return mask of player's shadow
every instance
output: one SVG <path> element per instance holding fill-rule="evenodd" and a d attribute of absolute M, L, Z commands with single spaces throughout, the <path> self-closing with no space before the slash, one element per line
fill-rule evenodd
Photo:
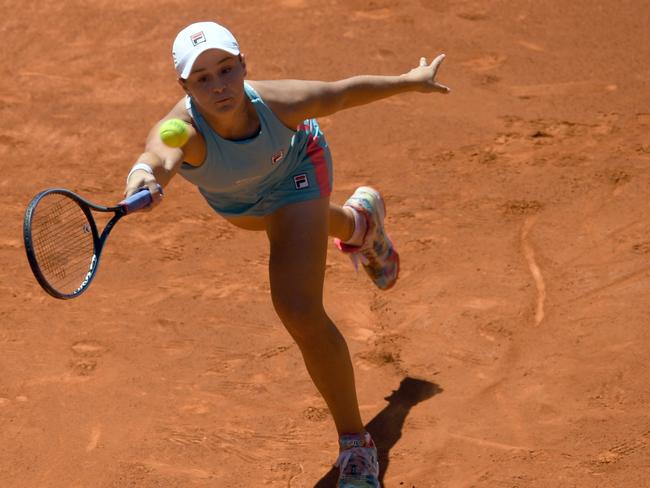
<path fill-rule="evenodd" d="M 367 431 L 371 434 L 377 447 L 380 470 L 380 480 L 383 487 L 383 478 L 389 463 L 389 451 L 400 439 L 404 422 L 412 407 L 421 402 L 430 398 L 443 391 L 437 384 L 415 378 L 407 377 L 402 380 L 398 389 L 393 391 L 391 395 L 385 398 L 390 403 L 365 426 Z M 314 488 L 332 488 L 337 486 L 338 469 L 334 467 L 315 484 Z"/>

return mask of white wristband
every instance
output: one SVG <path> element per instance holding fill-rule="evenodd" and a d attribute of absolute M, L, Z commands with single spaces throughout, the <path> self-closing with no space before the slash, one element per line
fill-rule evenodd
<path fill-rule="evenodd" d="M 152 175 L 154 174 L 153 170 L 148 164 L 142 163 L 136 163 L 132 168 L 129 173 L 126 180 L 127 180 L 127 185 L 131 175 L 136 171 L 139 170 L 143 170 L 147 172 Z"/>

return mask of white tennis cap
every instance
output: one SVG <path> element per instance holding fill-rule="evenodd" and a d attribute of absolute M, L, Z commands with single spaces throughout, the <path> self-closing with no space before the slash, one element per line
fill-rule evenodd
<path fill-rule="evenodd" d="M 173 44 L 172 52 L 175 68 L 179 77 L 185 79 L 189 76 L 193 65 L 199 55 L 209 49 L 219 49 L 234 55 L 240 55 L 238 42 L 230 31 L 224 27 L 214 22 L 197 22 L 186 27 L 179 32 Z"/>

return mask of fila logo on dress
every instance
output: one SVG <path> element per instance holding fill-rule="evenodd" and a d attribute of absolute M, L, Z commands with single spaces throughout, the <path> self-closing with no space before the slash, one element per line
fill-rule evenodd
<path fill-rule="evenodd" d="M 308 179 L 307 174 L 303 173 L 303 174 L 296 175 L 293 177 L 295 186 L 297 190 L 300 190 L 309 187 L 309 183 Z"/>

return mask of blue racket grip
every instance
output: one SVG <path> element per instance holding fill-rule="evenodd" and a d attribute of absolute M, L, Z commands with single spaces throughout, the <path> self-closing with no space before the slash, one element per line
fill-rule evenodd
<path fill-rule="evenodd" d="M 150 192 L 147 187 L 141 187 L 133 194 L 118 204 L 124 209 L 124 213 L 127 214 L 140 210 L 146 207 L 151 204 L 152 200 L 152 196 Z M 159 191 L 162 195 L 162 187 L 159 185 L 157 185 Z"/>

